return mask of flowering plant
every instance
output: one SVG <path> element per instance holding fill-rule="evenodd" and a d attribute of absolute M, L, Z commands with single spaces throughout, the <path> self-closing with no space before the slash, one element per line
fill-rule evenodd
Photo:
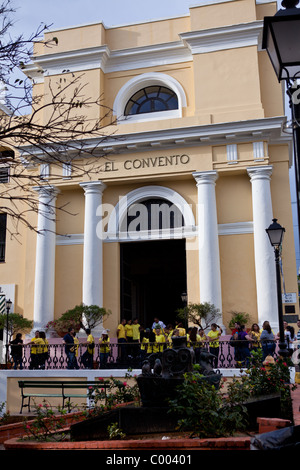
<path fill-rule="evenodd" d="M 281 401 L 281 418 L 290 419 L 292 420 L 292 404 L 290 391 L 298 387 L 294 384 L 290 384 L 290 378 L 289 361 L 280 357 L 274 361 L 268 359 L 262 364 L 256 361 L 251 366 L 246 372 L 246 376 L 242 378 L 244 386 L 245 386 L 249 389 L 251 396 L 266 395 L 276 393 L 280 393 Z"/>
<path fill-rule="evenodd" d="M 184 374 L 184 381 L 181 385 L 177 387 L 177 396 L 169 402 L 170 406 L 170 412 L 175 413 L 179 416 L 178 427 L 181 430 L 186 430 L 191 431 L 191 437 L 195 435 L 201 438 L 216 437 L 222 437 L 233 434 L 236 430 L 242 430 L 246 427 L 247 421 L 246 407 L 242 404 L 245 399 L 245 390 L 238 382 L 232 383 L 230 392 L 226 394 L 221 392 L 196 370 L 195 371 Z"/>
<path fill-rule="evenodd" d="M 33 421 L 29 423 L 28 420 L 25 420 L 24 424 L 24 428 L 26 435 L 22 439 L 33 439 L 39 441 L 62 441 L 66 439 L 66 434 L 62 431 L 66 426 L 66 409 L 59 407 L 57 412 L 55 413 L 51 405 L 44 400 L 43 403 L 37 404 L 39 405 L 34 405 L 36 415 Z"/>

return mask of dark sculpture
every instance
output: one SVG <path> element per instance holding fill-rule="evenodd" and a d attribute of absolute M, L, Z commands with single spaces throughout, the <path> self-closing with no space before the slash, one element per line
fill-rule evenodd
<path fill-rule="evenodd" d="M 161 353 L 150 355 L 148 359 L 142 364 L 142 373 L 137 379 L 143 406 L 167 406 L 167 400 L 172 398 L 176 393 L 176 387 L 183 383 L 185 372 L 192 372 L 195 361 L 194 349 L 187 347 L 187 337 L 172 337 L 172 338 L 172 348 L 167 348 Z M 201 348 L 199 363 L 200 368 L 199 372 L 203 375 L 203 379 L 207 380 L 218 388 L 221 378 L 221 374 L 215 372 L 211 364 L 213 357 L 207 350 Z"/>

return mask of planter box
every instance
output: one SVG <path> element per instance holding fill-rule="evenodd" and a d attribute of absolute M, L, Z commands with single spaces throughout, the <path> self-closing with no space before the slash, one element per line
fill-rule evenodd
<path fill-rule="evenodd" d="M 174 439 L 160 440 L 156 439 L 142 440 L 100 441 L 66 442 L 48 442 L 44 443 L 40 442 L 20 441 L 17 439 L 12 439 L 5 442 L 4 446 L 6 450 L 18 449 L 21 450 L 91 450 L 95 449 L 110 450 L 159 450 L 163 451 L 178 450 L 176 451 L 185 450 L 250 450 L 251 437 L 229 437 L 229 438 L 189 439 Z"/>
<path fill-rule="evenodd" d="M 280 393 L 275 393 L 273 394 L 265 395 L 254 397 L 248 400 L 244 404 L 247 409 L 249 417 L 249 426 L 251 430 L 258 429 L 257 418 L 261 417 L 268 418 L 276 418 L 280 417 L 281 413 L 281 402 Z"/>
<path fill-rule="evenodd" d="M 24 421 L 20 421 L 22 422 L 13 423 L 1 426 L 0 427 L 0 444 L 3 444 L 7 440 L 13 438 L 18 438 L 22 437 L 25 433 L 24 428 Z M 86 419 L 86 416 L 82 416 L 82 412 L 78 412 L 74 413 L 71 413 L 63 416 L 66 422 L 66 426 L 70 426 L 74 421 L 78 422 Z M 33 423 L 33 420 L 27 420 L 29 425 Z M 60 414 L 56 419 L 61 419 Z"/>

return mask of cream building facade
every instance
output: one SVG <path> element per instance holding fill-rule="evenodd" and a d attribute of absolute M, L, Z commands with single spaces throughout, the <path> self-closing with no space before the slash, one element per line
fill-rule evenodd
<path fill-rule="evenodd" d="M 44 49 L 38 45 L 27 73 L 36 78 L 35 90 L 46 93 L 49 82 L 66 70 L 70 73 L 84 73 L 88 94 L 95 98 L 101 94 L 106 109 L 112 109 L 115 122 L 106 127 L 107 139 L 85 141 L 86 148 L 98 148 L 94 158 L 101 167 L 95 176 L 81 180 L 72 176 L 72 163 L 68 164 L 68 155 L 54 186 L 49 165 L 49 177 L 35 190 L 41 209 L 54 201 L 59 208 L 68 203 L 68 212 L 56 212 L 56 220 L 40 211 L 37 222 L 39 229 L 46 230 L 42 236 L 24 229 L 21 244 L 6 237 L 5 259 L 0 266 L 0 286 L 13 301 L 14 311 L 34 320 L 34 328 L 44 328 L 47 323 L 81 302 L 103 306 L 113 312 L 104 325 L 113 335 L 121 318 L 139 318 L 141 325 L 150 326 L 155 315 L 166 323 L 175 321 L 177 308 L 182 307 L 181 293 L 187 292 L 189 302 L 210 302 L 220 309 L 220 322 L 227 331 L 231 311 L 249 312 L 254 323 L 269 320 L 274 328 L 278 328 L 274 254 L 265 231 L 275 217 L 286 230 L 282 255 L 285 292 L 292 294 L 290 303 L 284 305 L 285 314 L 292 314 L 292 324 L 298 314 L 298 293 L 289 176 L 293 156 L 291 138 L 282 131 L 285 120 L 283 91 L 277 81 L 266 52 L 260 49 L 264 16 L 276 14 L 277 3 L 254 0 L 228 0 L 191 7 L 188 15 L 148 22 L 107 28 L 99 23 L 55 31 L 59 44 L 53 49 Z M 96 120 L 105 112 L 102 107 L 94 107 L 89 117 Z"/>

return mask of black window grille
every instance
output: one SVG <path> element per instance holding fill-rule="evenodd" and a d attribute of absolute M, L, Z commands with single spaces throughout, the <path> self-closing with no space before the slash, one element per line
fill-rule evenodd
<path fill-rule="evenodd" d="M 128 101 L 126 105 L 124 114 L 127 116 L 140 114 L 157 112 L 173 110 L 178 109 L 178 99 L 176 93 L 168 88 L 163 86 L 150 86 L 142 89 L 135 93 Z"/>
<path fill-rule="evenodd" d="M 9 181 L 9 168 L 7 167 L 0 167 L 0 183 L 8 183 Z"/>

